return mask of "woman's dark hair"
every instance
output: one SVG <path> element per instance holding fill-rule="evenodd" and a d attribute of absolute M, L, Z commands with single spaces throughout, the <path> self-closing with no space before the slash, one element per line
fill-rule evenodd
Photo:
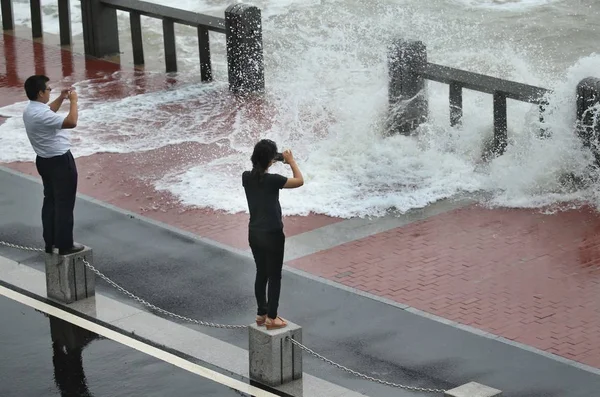
<path fill-rule="evenodd" d="M 271 140 L 267 139 L 263 139 L 256 144 L 252 155 L 251 159 L 253 166 L 252 170 L 251 175 L 261 180 L 268 167 L 270 162 L 274 159 L 277 153 L 277 147 L 276 143 Z"/>

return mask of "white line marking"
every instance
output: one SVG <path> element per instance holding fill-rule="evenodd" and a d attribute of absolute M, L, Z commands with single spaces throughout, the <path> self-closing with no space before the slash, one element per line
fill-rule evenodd
<path fill-rule="evenodd" d="M 15 301 L 43 312 L 100 335 L 171 364 L 220 384 L 250 395 L 257 397 L 279 397 L 276 395 L 240 381 L 226 376 L 217 372 L 190 362 L 175 355 L 164 351 L 117 332 L 95 323 L 14 291 L 0 285 L 0 294 Z"/>

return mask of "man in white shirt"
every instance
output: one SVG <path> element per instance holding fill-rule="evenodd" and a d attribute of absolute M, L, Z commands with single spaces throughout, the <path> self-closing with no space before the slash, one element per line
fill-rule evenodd
<path fill-rule="evenodd" d="M 23 114 L 25 128 L 30 142 L 36 154 L 36 167 L 42 179 L 44 188 L 44 197 L 42 211 L 43 236 L 45 243 L 46 253 L 52 254 L 57 247 L 60 255 L 66 255 L 84 250 L 84 246 L 73 242 L 74 209 L 77 189 L 78 174 L 75 161 L 70 151 L 70 134 L 68 130 L 76 127 L 78 118 L 77 95 L 74 90 L 63 90 L 58 98 L 48 105 L 52 88 L 48 87 L 49 78 L 42 75 L 35 75 L 28 78 L 23 86 L 30 101 Z M 70 112 L 66 115 L 60 115 L 56 113 L 66 98 L 70 100 Z"/>

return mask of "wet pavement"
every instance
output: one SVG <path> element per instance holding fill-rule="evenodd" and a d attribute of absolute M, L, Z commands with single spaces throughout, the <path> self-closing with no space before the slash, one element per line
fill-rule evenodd
<path fill-rule="evenodd" d="M 417 386 L 449 389 L 472 380 L 503 390 L 508 397 L 589 397 L 595 395 L 600 387 L 600 376 L 522 349 L 464 331 L 408 312 L 399 308 L 291 273 L 284 272 L 280 314 L 303 326 L 303 340 L 308 346 L 331 359 L 351 368 L 385 380 Z M 79 199 L 76 208 L 76 240 L 93 247 L 96 267 L 128 289 L 162 308 L 199 319 L 229 324 L 248 324 L 253 320 L 254 304 L 252 289 L 254 266 L 249 258 L 154 225 L 85 200 Z M 41 203 L 41 185 L 23 178 L 0 170 L 0 239 L 20 244 L 39 246 L 41 233 L 39 210 Z M 355 378 L 305 355 L 304 371 L 370 396 L 401 396 L 424 395 L 395 390 Z M 43 266 L 43 255 L 0 247 L 0 254 L 41 270 Z M 247 335 L 239 332 L 201 328 L 203 332 L 240 347 L 247 348 Z M 123 300 L 123 297 L 102 282 L 98 282 L 97 290 Z"/>
<path fill-rule="evenodd" d="M 124 396 L 239 396 L 244 394 L 191 373 L 65 321 L 36 310 L 0 295 L 0 315 L 2 322 L 0 329 L 0 397 L 59 396 L 65 397 Z"/>
<path fill-rule="evenodd" d="M 600 313 L 595 304 L 600 291 L 600 216 L 594 208 L 582 207 L 552 214 L 542 213 L 537 209 L 482 208 L 468 200 L 453 200 L 438 202 L 423 209 L 377 218 L 340 219 L 314 214 L 286 217 L 286 265 L 304 275 L 308 273 L 402 307 L 407 306 L 449 321 L 457 327 L 467 326 L 476 333 L 490 333 L 519 346 L 545 352 L 570 362 L 600 369 Z M 78 190 L 101 201 L 233 248 L 248 252 L 246 213 L 233 214 L 187 206 L 166 190 L 157 190 L 154 183 L 172 173 L 231 154 L 232 149 L 218 141 L 208 144 L 186 141 L 192 136 L 183 131 L 184 141 L 148 150 L 125 153 L 94 153 L 90 148 L 97 144 L 106 149 L 120 139 L 112 134 L 115 125 L 100 122 L 98 117 L 86 122 L 83 117 L 77 131 L 85 144 L 74 142 L 80 176 Z M 88 58 L 57 46 L 50 41 L 32 42 L 28 31 L 24 38 L 0 34 L 0 68 L 7 71 L 0 78 L 0 105 L 23 101 L 22 83 L 32 72 L 47 73 L 53 81 L 71 82 L 92 79 L 81 86 L 83 112 L 89 104 L 138 97 L 155 92 L 172 93 L 197 81 L 198 76 L 170 75 L 135 69 L 130 65 Z M 273 116 L 261 101 L 239 102 L 229 95 L 225 85 L 213 81 L 203 94 L 194 95 L 192 100 L 163 108 L 169 114 L 188 115 L 189 106 L 200 109 L 208 103 L 224 101 L 223 113 L 204 124 L 189 123 L 202 130 L 218 130 L 227 137 L 240 111 L 257 115 L 256 131 L 268 129 L 265 123 Z M 138 146 L 157 120 L 141 120 L 135 112 L 125 119 L 136 124 L 141 135 L 128 136 Z M 31 161 L 5 163 L 12 169 L 38 177 L 35 166 Z M 96 141 L 90 137 L 113 137 Z"/>

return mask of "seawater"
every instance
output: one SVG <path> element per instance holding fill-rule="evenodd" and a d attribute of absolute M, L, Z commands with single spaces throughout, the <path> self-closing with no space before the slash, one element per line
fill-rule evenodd
<path fill-rule="evenodd" d="M 173 193 L 186 204 L 235 212 L 247 210 L 240 179 L 241 172 L 250 167 L 249 156 L 258 137 L 274 138 L 281 148 L 292 148 L 307 182 L 302 189 L 281 192 L 284 214 L 317 213 L 343 217 L 374 216 L 420 208 L 442 199 L 475 195 L 486 205 L 555 210 L 586 204 L 599 205 L 598 184 L 581 189 L 564 183 L 565 176 L 573 174 L 584 179 L 592 177 L 592 157 L 575 135 L 575 85 L 587 76 L 600 77 L 600 56 L 596 53 L 600 35 L 595 24 L 600 16 L 600 3 L 592 0 L 382 0 L 366 1 L 305 0 L 263 0 L 252 3 L 262 9 L 267 94 L 261 112 L 251 107 L 233 107 L 227 93 L 224 36 L 211 33 L 211 43 L 216 82 L 200 85 L 195 77 L 198 61 L 196 30 L 177 27 L 178 54 L 183 76 L 189 73 L 190 82 L 171 90 L 102 103 L 93 98 L 103 81 L 78 82 L 81 99 L 80 126 L 74 152 L 81 156 L 103 151 L 119 152 L 142 151 L 186 141 L 227 143 L 231 155 L 164 177 L 155 186 Z M 464 90 L 464 117 L 461 127 L 449 127 L 448 86 L 432 82 L 427 85 L 431 119 L 413 136 L 383 137 L 387 112 L 387 46 L 397 37 L 424 40 L 432 62 L 552 89 L 544 124 L 540 124 L 537 106 L 508 100 L 508 147 L 505 155 L 485 163 L 480 158 L 493 133 L 492 96 Z M 33 154 L 25 138 L 21 117 L 14 117 L 0 127 L 0 161 L 32 160 Z M 146 58 L 159 60 L 163 56 L 161 22 L 143 18 Z M 221 17 L 229 2 L 181 0 L 176 6 Z M 44 4 L 44 29 L 58 33 L 56 5 Z M 28 2 L 14 2 L 17 23 L 29 24 Z M 81 36 L 79 1 L 72 1 L 73 33 Z M 135 120 L 156 116 L 163 127 L 150 131 Z M 19 116 L 25 102 L 0 109 L 0 114 Z M 128 14 L 120 13 L 121 40 L 128 40 Z M 228 113 L 233 121 L 226 129 L 211 121 Z M 184 114 L 164 110 L 168 104 L 188 104 Z M 98 124 L 111 126 L 111 135 L 94 133 Z M 288 168 L 278 163 L 272 171 L 292 175 Z M 543 126 L 552 136 L 543 140 L 537 133 Z M 170 0 L 154 1 L 168 6 Z"/>

